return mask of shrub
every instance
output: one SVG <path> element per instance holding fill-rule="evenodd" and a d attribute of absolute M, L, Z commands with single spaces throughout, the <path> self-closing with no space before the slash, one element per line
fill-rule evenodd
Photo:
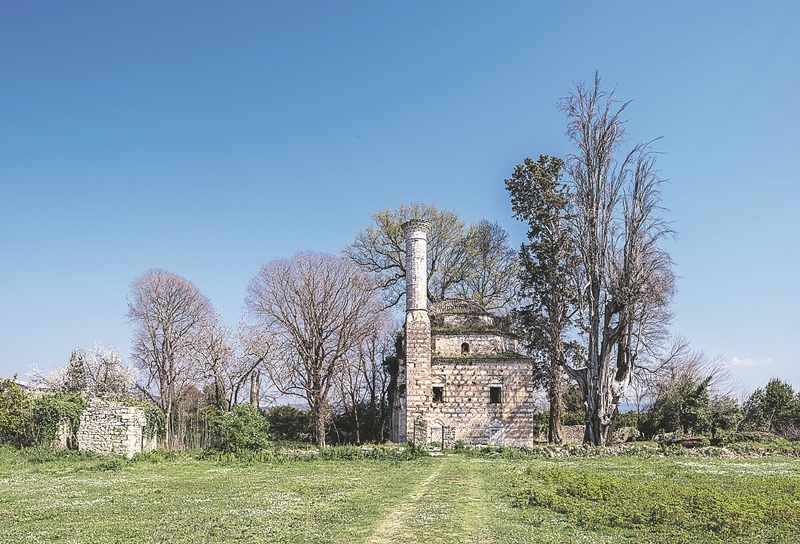
<path fill-rule="evenodd" d="M 15 380 L 16 375 L 13 379 L 0 379 L 0 443 L 4 443 L 18 448 L 27 445 L 30 441 L 31 430 L 30 425 L 30 414 L 33 402 L 30 396 L 26 394 Z"/>
<path fill-rule="evenodd" d="M 758 388 L 747 400 L 744 405 L 744 423 L 747 428 L 785 435 L 787 430 L 800 425 L 800 396 L 796 396 L 791 385 L 776 378 L 771 378 L 765 388 Z"/>
<path fill-rule="evenodd" d="M 75 393 L 55 393 L 42 395 L 34 400 L 31 415 L 31 423 L 33 430 L 32 443 L 44 446 L 50 446 L 56 438 L 57 431 L 62 422 L 67 421 L 72 438 L 77 432 L 81 415 L 88 401 L 80 395 Z M 75 444 L 69 444 L 74 448 Z"/>
<path fill-rule="evenodd" d="M 308 439 L 311 435 L 310 419 L 308 413 L 293 407 L 286 405 L 274 407 L 266 411 L 265 416 L 268 422 L 271 433 L 275 439 L 286 440 L 291 440 Z"/>
<path fill-rule="evenodd" d="M 235 406 L 232 412 L 218 412 L 211 417 L 211 423 L 212 433 L 211 437 L 212 447 L 225 452 L 239 452 L 245 450 L 254 450 L 266 448 L 269 443 L 269 423 L 259 409 L 250 403 L 244 403 Z"/>

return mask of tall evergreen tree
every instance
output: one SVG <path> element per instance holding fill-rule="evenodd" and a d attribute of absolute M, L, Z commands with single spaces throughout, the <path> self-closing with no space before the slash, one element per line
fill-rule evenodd
<path fill-rule="evenodd" d="M 83 393 L 86 389 L 87 383 L 84 352 L 80 349 L 72 351 L 69 364 L 67 369 L 65 387 L 67 392 L 76 393 Z"/>
<path fill-rule="evenodd" d="M 526 304 L 518 311 L 519 320 L 529 351 L 535 356 L 539 380 L 547 386 L 550 409 L 548 442 L 561 443 L 560 424 L 563 408 L 564 381 L 562 364 L 570 347 L 566 339 L 576 298 L 570 275 L 576 267 L 576 258 L 568 230 L 567 191 L 561 180 L 563 164 L 561 159 L 542 155 L 537 161 L 527 158 L 516 167 L 510 179 L 504 181 L 511 198 L 514 217 L 528 224 L 527 241 L 520 249 L 522 293 Z"/>

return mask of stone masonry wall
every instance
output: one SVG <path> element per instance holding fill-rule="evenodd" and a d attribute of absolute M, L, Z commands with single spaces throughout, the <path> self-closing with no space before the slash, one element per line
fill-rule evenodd
<path fill-rule="evenodd" d="M 430 325 L 426 310 L 412 310 L 407 312 L 406 323 L 406 355 L 405 374 L 406 396 L 405 400 L 406 410 L 406 439 L 414 437 L 413 425 L 415 418 L 426 416 L 426 408 L 431 402 L 432 398 L 431 377 Z"/>
<path fill-rule="evenodd" d="M 516 352 L 518 348 L 518 343 L 516 339 L 499 334 L 476 333 L 474 334 L 457 334 L 437 333 L 433 339 L 433 350 L 444 357 L 458 357 L 462 354 L 461 349 L 462 343 L 469 343 L 469 355 L 493 355 L 508 352 Z"/>
<path fill-rule="evenodd" d="M 463 329 L 486 328 L 494 326 L 494 317 L 487 315 L 457 314 L 446 314 L 441 318 L 445 327 L 457 329 Z"/>
<path fill-rule="evenodd" d="M 405 404 L 405 440 L 416 440 L 414 429 L 414 420 L 425 415 L 425 406 L 430 402 L 431 396 L 430 378 L 431 342 L 430 320 L 427 311 L 427 235 L 430 230 L 430 223 L 422 220 L 412 220 L 403 224 L 406 248 L 406 353 L 405 376 L 406 393 Z"/>
<path fill-rule="evenodd" d="M 532 369 L 529 359 L 465 358 L 451 359 L 435 358 L 431 366 L 431 387 L 443 387 L 443 402 L 429 402 L 425 408 L 424 416 L 434 436 L 433 440 L 438 441 L 437 432 L 441 433 L 443 427 L 454 427 L 456 440 L 462 440 L 468 444 L 488 444 L 491 436 L 493 444 L 501 440 L 504 445 L 519 446 L 531 446 L 538 435 L 532 425 L 535 408 Z M 501 403 L 490 403 L 490 391 L 492 387 L 500 387 Z"/>
<path fill-rule="evenodd" d="M 81 416 L 77 435 L 78 449 L 82 451 L 93 451 L 101 453 L 115 453 L 123 455 L 132 456 L 136 453 L 155 449 L 155 440 L 145 442 L 143 438 L 143 430 L 146 424 L 145 412 L 142 408 L 125 406 L 120 403 L 106 401 L 99 399 L 91 399 Z"/>

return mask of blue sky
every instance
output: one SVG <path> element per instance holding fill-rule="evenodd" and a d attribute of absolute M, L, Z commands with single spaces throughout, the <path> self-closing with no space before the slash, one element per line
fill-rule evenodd
<path fill-rule="evenodd" d="M 501 223 L 519 244 L 525 228 L 513 220 L 503 181 L 525 156 L 569 154 L 564 117 L 554 106 L 578 80 L 590 80 L 598 69 L 606 87 L 633 101 L 628 111 L 630 142 L 662 136 L 658 166 L 669 182 L 662 195 L 678 237 L 670 246 L 679 278 L 674 329 L 711 356 L 722 356 L 750 390 L 776 375 L 800 388 L 797 352 L 800 254 L 797 203 L 800 198 L 796 160 L 800 144 L 800 5 L 795 2 L 402 2 L 7 2 L 0 4 L 0 376 L 66 364 L 73 347 L 114 344 L 127 358 L 132 330 L 124 317 L 131 280 L 150 268 L 161 267 L 193 281 L 233 325 L 241 314 L 246 285 L 263 263 L 307 249 L 336 252 L 369 224 L 371 212 L 415 200 L 457 210 L 467 222 L 484 218 Z"/>

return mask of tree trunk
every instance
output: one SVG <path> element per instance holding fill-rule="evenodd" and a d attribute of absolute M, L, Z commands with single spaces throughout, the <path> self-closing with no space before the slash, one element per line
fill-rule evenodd
<path fill-rule="evenodd" d="M 260 379 L 260 372 L 255 369 L 251 375 L 250 392 L 250 403 L 257 407 L 259 406 Z"/>
<path fill-rule="evenodd" d="M 550 410 L 548 428 L 548 443 L 561 444 L 563 440 L 561 434 L 560 429 L 563 410 L 563 380 L 560 365 L 551 363 L 550 376 L 548 391 Z"/>

